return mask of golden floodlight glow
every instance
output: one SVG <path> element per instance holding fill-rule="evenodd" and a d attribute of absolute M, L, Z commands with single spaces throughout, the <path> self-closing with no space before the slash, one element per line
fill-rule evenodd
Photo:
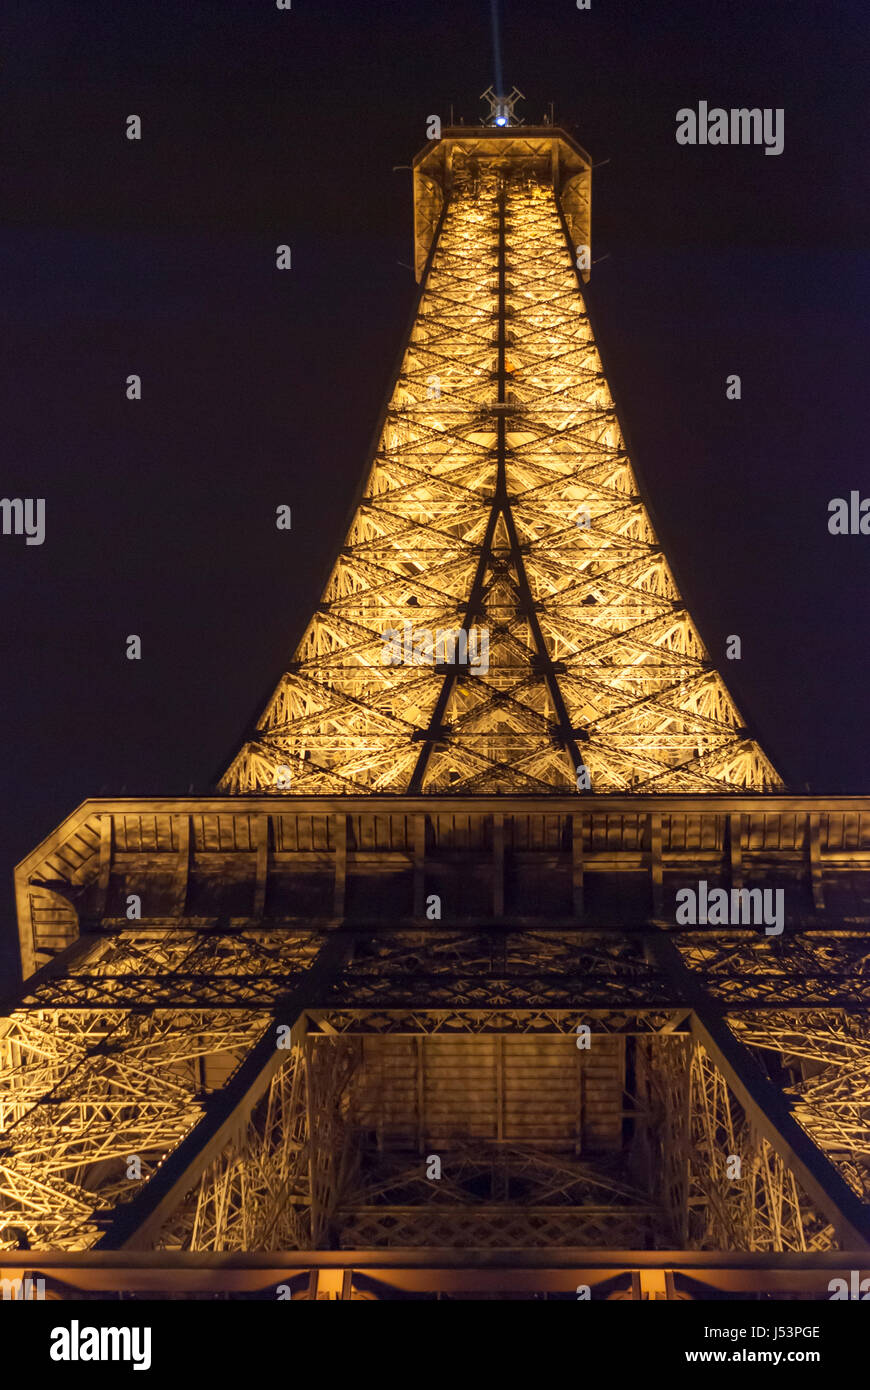
<path fill-rule="evenodd" d="M 223 778 L 221 796 L 88 799 L 16 866 L 16 896 L 24 991 L 0 1016 L 0 1284 L 33 1270 L 74 1290 L 192 1294 L 282 1291 L 291 1297 L 390 1297 L 397 1291 L 572 1296 L 582 1284 L 615 1299 L 829 1295 L 833 1253 L 856 1275 L 870 1240 L 870 1042 L 866 1013 L 870 869 L 870 797 L 790 795 L 744 725 L 689 616 L 640 497 L 580 289 L 589 267 L 589 156 L 555 128 L 448 130 L 414 161 L 415 258 L 421 298 L 354 518 L 319 605 L 258 726 Z M 692 881 L 706 904 L 708 883 L 732 904 L 732 919 L 673 911 Z"/>
<path fill-rule="evenodd" d="M 567 170 L 561 202 L 552 183 L 562 136 L 503 139 L 479 134 L 451 141 L 417 170 L 417 222 L 426 261 L 420 302 L 360 504 L 319 606 L 257 727 L 222 779 L 225 792 L 303 794 L 622 792 L 716 793 L 728 789 L 773 790 L 782 782 L 750 736 L 685 607 L 640 496 L 581 294 L 575 243 L 589 209 L 576 192 L 584 171 Z M 487 668 L 435 665 L 424 658 L 384 664 L 385 633 L 424 634 L 440 630 L 477 629 L 488 641 Z"/>

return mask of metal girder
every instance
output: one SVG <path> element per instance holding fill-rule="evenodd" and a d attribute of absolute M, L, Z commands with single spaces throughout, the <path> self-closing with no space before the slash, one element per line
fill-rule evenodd
<path fill-rule="evenodd" d="M 424 886 L 442 871 L 448 875 L 444 915 L 464 911 L 458 925 L 506 928 L 610 925 L 612 914 L 594 898 L 598 877 L 618 874 L 633 898 L 632 916 L 661 915 L 669 886 L 701 877 L 729 888 L 764 883 L 772 872 L 786 887 L 787 931 L 783 939 L 747 939 L 746 971 L 789 986 L 794 1003 L 796 976 L 817 977 L 812 961 L 792 959 L 794 933 L 847 926 L 858 947 L 870 924 L 870 801 L 857 797 L 657 796 L 438 796 L 416 796 L 239 797 L 85 802 L 33 851 L 15 870 L 23 978 L 82 934 L 126 931 L 126 896 L 140 896 L 141 930 L 201 931 L 328 930 L 344 922 L 360 931 L 402 930 L 416 922 L 426 928 Z M 486 890 L 471 904 L 461 902 L 463 853 L 473 852 L 487 875 Z M 697 938 L 714 974 L 729 953 L 710 949 L 730 936 L 711 929 Z M 235 913 L 226 912 L 227 880 L 234 884 Z M 763 971 L 753 969 L 750 955 L 769 953 Z M 44 883 L 53 882 L 51 905 L 46 909 Z M 820 979 L 820 1003 L 832 982 Z M 864 973 L 856 953 L 854 976 Z M 826 909 L 817 906 L 822 884 Z"/>
<path fill-rule="evenodd" d="M 169 1156 L 135 1199 L 120 1208 L 96 1247 L 105 1250 L 124 1248 L 135 1243 L 144 1244 L 156 1234 L 186 1192 L 231 1136 L 245 1121 L 270 1080 L 286 1059 L 286 1054 L 277 1048 L 275 1024 L 290 1022 L 293 1028 L 304 1027 L 304 1009 L 313 992 L 331 980 L 346 961 L 349 949 L 348 941 L 327 939 L 302 982 L 286 999 L 281 1015 L 272 1019 L 235 1074 L 214 1098 L 202 1119 Z"/>
<path fill-rule="evenodd" d="M 870 1209 L 847 1183 L 831 1159 L 795 1119 L 781 1089 L 768 1079 L 750 1052 L 729 1027 L 724 1015 L 707 995 L 700 980 L 688 970 L 673 943 L 663 934 L 650 942 L 650 950 L 663 972 L 679 983 L 692 1006 L 691 1033 L 715 1063 L 751 1119 L 793 1173 L 814 1204 L 834 1223 L 839 1241 L 858 1248 L 870 1246 Z"/>
<path fill-rule="evenodd" d="M 262 791 L 289 795 L 423 792 L 427 795 L 564 793 L 575 788 L 580 754 L 596 791 L 720 793 L 730 787 L 772 791 L 782 784 L 760 747 L 752 740 L 686 609 L 640 496 L 579 288 L 570 239 L 554 187 L 552 159 L 539 168 L 530 148 L 514 167 L 476 156 L 454 165 L 442 197 L 429 187 L 427 225 L 440 207 L 419 306 L 360 502 L 323 598 L 256 729 L 226 772 L 221 788 L 234 794 Z M 437 664 L 438 634 L 466 632 L 471 614 L 487 641 L 487 660 L 471 666 L 453 650 Z"/>
<path fill-rule="evenodd" d="M 720 1070 L 690 1034 L 672 1035 L 653 1047 L 648 1039 L 638 1039 L 635 1051 L 635 1106 L 651 1120 L 635 1134 L 647 1171 L 654 1175 L 655 1194 L 671 1214 L 673 1235 L 685 1248 L 800 1251 L 828 1250 L 836 1245 L 836 1233 L 828 1220 L 810 1202 L 791 1170 L 746 1114 Z"/>
<path fill-rule="evenodd" d="M 569 1010 L 547 1009 L 508 1010 L 502 1009 L 366 1009 L 307 1010 L 310 1032 L 365 1037 L 386 1034 L 406 1037 L 506 1034 L 551 1037 L 576 1035 L 578 1024 L 587 1023 L 592 1033 L 646 1036 L 650 1034 L 671 1032 L 687 1019 L 688 1009 L 637 1011 L 587 1008 Z"/>
<path fill-rule="evenodd" d="M 787 1297 L 801 1292 L 829 1300 L 829 1281 L 838 1277 L 849 1282 L 851 1271 L 866 1267 L 865 1251 L 825 1251 L 806 1254 L 660 1250 L 509 1250 L 432 1248 L 424 1249 L 365 1249 L 215 1253 L 154 1251 L 138 1252 L 3 1252 L 0 1256 L 0 1278 L 18 1278 L 33 1270 L 74 1291 L 128 1291 L 144 1295 L 171 1291 L 178 1294 L 266 1292 L 296 1279 L 301 1293 L 312 1269 L 339 1277 L 343 1271 L 380 1281 L 385 1288 L 406 1291 L 517 1291 L 574 1293 L 580 1283 L 594 1287 L 627 1277 L 666 1272 L 724 1293 L 762 1293 Z"/>
<path fill-rule="evenodd" d="M 10 1018 L 5 1041 L 14 1069 L 1 1086 L 11 1167 L 0 1154 L 6 1210 L 13 1229 L 29 1205 L 34 1233 L 49 1232 L 51 1243 L 89 1243 L 106 1219 L 121 1220 L 130 1185 L 115 1179 L 92 1188 L 86 1175 L 101 1164 L 106 1174 L 116 1173 L 125 1153 L 140 1153 L 151 1164 L 174 1150 L 171 1168 L 165 1158 L 146 1185 L 153 1197 L 178 1167 L 179 1192 L 191 1189 L 196 1175 L 217 1162 L 227 1133 L 216 1120 L 233 1109 L 232 1089 L 215 1099 L 199 1095 L 191 1069 L 198 1056 L 250 1048 L 294 978 L 319 1031 L 327 1036 L 392 1034 L 565 1036 L 587 1020 L 593 1031 L 668 1040 L 697 1003 L 691 971 L 652 968 L 643 951 L 663 941 L 660 931 L 626 933 L 583 930 L 507 934 L 432 930 L 357 940 L 355 965 L 317 981 L 306 971 L 322 937 L 294 933 L 294 957 L 282 931 L 177 933 L 132 929 L 84 946 L 85 958 L 68 961 L 67 973 L 47 972 L 34 997 Z M 801 1121 L 812 1138 L 829 1153 L 852 1152 L 858 1161 L 853 1184 L 861 1191 L 860 1156 L 867 1128 L 867 1088 L 858 1088 L 856 1067 L 870 1068 L 867 1042 L 849 1019 L 806 1009 L 816 1040 L 811 1055 L 827 1068 L 799 1097 Z M 752 990 L 745 989 L 741 1010 L 731 1004 L 737 1030 L 749 1030 L 753 1045 L 793 1052 L 800 1015 L 773 1010 L 768 996 L 763 1013 L 752 1009 Z M 690 959 L 715 934 L 719 950 L 733 950 L 735 934 L 676 933 L 665 944 L 672 953 L 690 937 Z M 105 982 L 120 978 L 125 989 L 137 977 L 139 1012 L 130 1011 L 131 999 L 104 991 Z M 203 978 L 209 984 L 211 1007 L 192 1016 L 189 1002 Z M 222 1156 L 211 1186 L 237 1183 L 236 1171 Z M 71 991 L 80 1008 L 53 1007 L 47 989 Z M 768 1208 L 787 1185 L 786 1177 L 770 1174 Z M 236 1015 L 215 1013 L 215 1005 L 226 997 L 235 1001 Z M 346 933 L 334 933 L 326 942 L 340 950 Z M 251 1092 L 236 1117 L 251 1111 Z M 255 1167 L 275 1160 L 265 1150 Z M 701 1090 L 692 1109 L 703 1111 Z M 163 1207 L 153 1219 L 162 1230 Z"/>
<path fill-rule="evenodd" d="M 604 372 L 573 257 L 588 240 L 589 159 L 559 131 L 455 132 L 414 162 L 420 293 L 346 537 L 319 604 L 264 714 L 222 781 L 223 799 L 88 803 L 19 867 L 17 879 L 23 969 L 59 950 L 0 1028 L 0 1244 L 93 1247 L 93 1262 L 53 1264 L 79 1278 L 194 1279 L 257 1280 L 279 1268 L 308 1283 L 308 1297 L 368 1289 L 565 1289 L 623 1280 L 614 1297 L 676 1297 L 679 1275 L 719 1287 L 817 1290 L 826 1265 L 721 1264 L 717 1257 L 576 1250 L 578 1244 L 711 1244 L 814 1253 L 838 1239 L 866 1251 L 870 1233 L 870 1043 L 866 1028 L 866 934 L 790 929 L 868 917 L 870 845 L 866 799 L 790 798 L 709 659 L 651 525 Z M 797 886 L 783 941 L 732 932 L 651 933 L 647 916 L 662 917 L 666 887 L 701 873 L 737 886 L 773 874 Z M 220 1274 L 169 1253 L 179 1247 L 216 1251 L 344 1242 L 353 1250 L 279 1255 Z M 587 916 L 615 874 L 635 908 Z M 450 1158 L 434 1187 L 418 1162 L 431 1135 Z M 588 1019 L 600 1053 L 587 1067 L 566 1035 Z M 742 1189 L 722 1183 L 723 1149 L 745 1158 L 751 1175 Z M 768 1080 L 749 1047 L 774 1052 L 789 1094 Z M 142 927 L 127 929 L 121 891 L 145 899 Z M 498 1247 L 567 1244 L 567 1264 L 550 1249 L 537 1260 Z M 475 666 L 453 649 L 474 631 L 487 639 Z M 420 928 L 433 882 L 445 922 Z M 127 1151 L 148 1169 L 137 1190 L 122 1173 Z M 149 1243 L 167 1246 L 151 1261 L 117 1251 Z M 291 1049 L 276 1047 L 275 1022 L 291 1024 Z M 574 796 L 581 761 L 596 790 Z M 511 882 L 527 914 L 508 918 Z M 424 1245 L 420 1253 L 355 1247 Z M 248 916 L 223 917 L 227 900 Z"/>
<path fill-rule="evenodd" d="M 486 980 L 493 990 L 492 1002 L 509 998 L 516 1009 L 548 1001 L 553 1008 L 571 1000 L 580 975 L 589 1007 L 605 1007 L 611 988 L 622 999 L 650 1009 L 680 1005 L 673 982 L 659 976 L 643 962 L 643 943 L 650 930 L 641 927 L 622 933 L 562 922 L 469 920 L 461 934 L 441 923 L 418 923 L 409 918 L 383 924 L 344 919 L 331 930 L 355 935 L 362 942 L 353 983 L 366 992 L 350 999 L 376 1000 L 385 1008 L 392 988 L 396 1008 L 409 988 L 416 999 L 431 989 L 430 1003 L 445 997 L 441 963 L 447 943 L 457 965 L 451 981 L 457 999 Z M 168 924 L 163 928 L 127 926 L 88 934 L 28 981 L 22 996 L 4 1009 L 137 1010 L 160 1007 L 237 1009 L 268 1008 L 280 998 L 295 975 L 301 979 L 326 933 L 294 926 L 228 929 Z M 870 1004 L 864 978 L 869 953 L 863 933 L 794 932 L 772 939 L 742 929 L 670 932 L 688 968 L 703 975 L 706 992 L 723 1011 L 840 1008 L 867 1014 Z M 402 963 L 414 956 L 414 968 L 405 979 Z M 527 964 L 533 957 L 537 967 L 532 977 Z M 463 959 L 469 963 L 473 979 L 462 968 Z M 376 963 L 384 974 L 372 980 Z"/>
<path fill-rule="evenodd" d="M 761 1133 L 767 1138 L 814 1203 L 834 1223 L 839 1241 L 855 1247 L 870 1247 L 870 1208 L 855 1194 L 832 1161 L 794 1117 L 781 1091 L 763 1075 L 748 1050 L 731 1031 L 726 1022 L 707 1007 L 693 1013 L 691 1025 L 692 1033 L 717 1066 Z"/>
<path fill-rule="evenodd" d="M 550 126 L 498 131 L 490 128 L 447 127 L 440 140 L 430 143 L 413 158 L 415 269 L 418 281 L 422 279 L 433 241 L 437 240 L 436 221 L 452 188 L 454 166 L 470 160 L 496 159 L 501 165 L 515 163 L 523 168 L 534 167 L 537 175 L 552 182 L 570 227 L 573 245 L 588 247 L 590 242 L 591 178 L 592 165 L 589 155 L 563 130 Z M 586 269 L 584 279 L 590 278 Z"/>

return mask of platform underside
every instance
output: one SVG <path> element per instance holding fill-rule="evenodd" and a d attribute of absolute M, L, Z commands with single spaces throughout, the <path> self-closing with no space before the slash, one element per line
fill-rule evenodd
<path fill-rule="evenodd" d="M 829 1297 L 828 1282 L 870 1242 L 870 1029 L 868 1023 L 867 805 L 860 799 L 735 797 L 534 802 L 495 797 L 488 806 L 387 799 L 337 807 L 273 800 L 87 803 L 19 867 L 23 942 L 38 967 L 1 1017 L 3 1147 L 0 1153 L 0 1259 L 7 1278 L 37 1270 L 58 1297 L 66 1292 L 274 1297 L 280 1283 L 295 1297 L 567 1296 L 588 1285 L 591 1297 Z M 680 885 L 702 881 L 731 890 L 783 891 L 783 931 L 755 922 L 677 924 L 673 905 Z M 504 911 L 521 896 L 524 916 Z"/>

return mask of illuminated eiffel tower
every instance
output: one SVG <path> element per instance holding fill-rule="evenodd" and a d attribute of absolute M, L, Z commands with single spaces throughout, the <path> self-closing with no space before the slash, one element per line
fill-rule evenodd
<path fill-rule="evenodd" d="M 260 722 L 212 798 L 86 800 L 16 870 L 24 991 L 0 1019 L 0 1276 L 39 1273 L 55 1291 L 263 1294 L 285 1284 L 295 1297 L 496 1296 L 702 1298 L 743 1291 L 828 1298 L 828 1280 L 855 1267 L 870 1240 L 870 1056 L 866 980 L 870 910 L 870 798 L 791 796 L 747 728 L 697 633 L 655 534 L 629 460 L 584 304 L 590 241 L 590 158 L 562 129 L 517 125 L 513 99 L 491 95 L 491 124 L 446 128 L 413 163 L 418 308 L 353 521 L 319 605 Z M 733 916 L 678 920 L 678 894 L 719 890 Z M 756 915 L 763 892 L 783 895 L 783 931 Z"/>

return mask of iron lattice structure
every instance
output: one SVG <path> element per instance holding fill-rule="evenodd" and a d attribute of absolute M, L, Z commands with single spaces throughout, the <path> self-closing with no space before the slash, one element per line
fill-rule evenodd
<path fill-rule="evenodd" d="M 761 791 L 781 785 L 772 766 L 748 732 L 687 611 L 650 522 L 624 442 L 582 296 L 575 254 L 549 166 L 532 159 L 526 139 L 513 138 L 489 149 L 457 142 L 449 196 L 442 209 L 423 276 L 421 299 L 362 498 L 324 595 L 257 728 L 226 774 L 224 788 L 242 794 L 288 788 L 303 793 L 524 793 L 573 789 L 582 766 L 594 791 L 715 792 L 731 786 Z M 488 669 L 457 668 L 436 635 L 461 630 L 488 634 Z M 385 633 L 402 635 L 402 662 L 385 665 Z"/>
<path fill-rule="evenodd" d="M 0 1011 L 0 1279 L 38 1269 L 57 1292 L 243 1293 L 366 1298 L 468 1292 L 571 1296 L 585 1282 L 601 1297 L 706 1297 L 731 1291 L 826 1298 L 829 1279 L 857 1267 L 870 1243 L 869 801 L 787 796 L 707 656 L 654 533 L 627 454 L 582 297 L 589 237 L 589 158 L 562 131 L 453 129 L 415 160 L 415 232 L 420 301 L 355 517 L 322 599 L 257 729 L 227 771 L 218 798 L 84 802 L 16 870 L 24 992 Z M 702 879 L 730 890 L 778 886 L 786 899 L 782 935 L 750 925 L 676 927 L 674 892 Z"/>

